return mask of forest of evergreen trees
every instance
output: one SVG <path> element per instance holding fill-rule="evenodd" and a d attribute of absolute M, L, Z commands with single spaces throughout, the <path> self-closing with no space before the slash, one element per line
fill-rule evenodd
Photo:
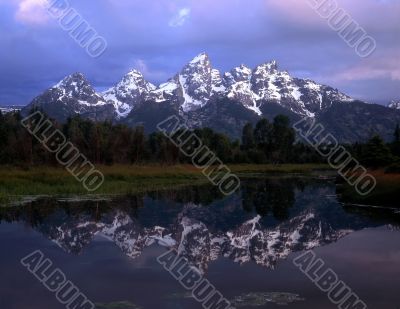
<path fill-rule="evenodd" d="M 73 143 L 93 164 L 138 164 L 157 163 L 169 165 L 183 163 L 190 163 L 190 158 L 185 157 L 161 132 L 146 134 L 143 127 L 130 128 L 124 125 L 115 125 L 110 122 L 97 123 L 77 117 L 69 119 L 64 125 L 54 122 L 54 126 L 62 131 L 68 140 Z M 289 163 L 324 163 L 324 159 L 310 146 L 297 140 L 289 120 L 286 116 L 279 115 L 271 122 L 266 119 L 260 120 L 255 126 L 248 124 L 244 126 L 241 140 L 232 140 L 228 136 L 216 132 L 209 128 L 195 129 L 194 133 L 225 163 L 252 163 L 257 164 L 270 163 L 274 164 Z M 57 165 L 54 154 L 48 152 L 20 123 L 22 118 L 19 113 L 11 113 L 4 115 L 0 114 L 0 164 L 24 166 L 35 165 Z M 374 168 L 390 166 L 391 171 L 398 171 L 400 158 L 400 130 L 398 125 L 394 132 L 393 142 L 385 143 L 379 136 L 373 136 L 367 143 L 361 144 L 345 145 L 346 149 L 365 166 Z"/>

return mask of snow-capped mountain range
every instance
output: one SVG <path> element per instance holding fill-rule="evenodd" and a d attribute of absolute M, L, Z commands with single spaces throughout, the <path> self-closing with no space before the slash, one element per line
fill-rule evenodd
<path fill-rule="evenodd" d="M 32 104 L 62 103 L 70 110 L 77 114 L 85 114 L 98 107 L 113 106 L 113 118 L 125 118 L 133 111 L 136 106 L 146 101 L 162 102 L 173 102 L 183 114 L 202 108 L 212 99 L 218 97 L 226 97 L 239 102 L 244 106 L 258 115 L 262 115 L 260 108 L 263 101 L 275 102 L 295 113 L 300 115 L 313 117 L 315 113 L 329 107 L 334 101 L 353 102 L 352 98 L 331 87 L 322 85 L 310 80 L 294 78 L 286 71 L 279 70 L 276 61 L 267 62 L 252 69 L 244 65 L 239 66 L 224 74 L 213 67 L 207 54 L 202 53 L 189 62 L 181 71 L 168 81 L 157 87 L 146 80 L 140 71 L 133 70 L 128 73 L 113 87 L 102 93 L 97 93 L 82 73 L 75 73 L 67 77 L 35 99 Z"/>
<path fill-rule="evenodd" d="M 385 138 L 391 138 L 395 126 L 400 120 L 400 109 L 393 114 L 393 109 L 355 100 L 336 89 L 310 80 L 292 77 L 287 71 L 280 70 L 276 61 L 267 62 L 252 69 L 242 64 L 228 72 L 223 73 L 213 67 L 207 53 L 202 53 L 185 65 L 180 72 L 163 84 L 156 86 L 146 80 L 142 73 L 136 70 L 131 70 L 114 86 L 102 93 L 97 93 L 81 72 L 68 76 L 36 98 L 23 111 L 26 115 L 34 108 L 41 108 L 51 117 L 63 123 L 70 116 L 78 115 L 96 121 L 110 120 L 132 126 L 143 125 L 147 132 L 155 131 L 157 124 L 173 114 L 183 117 L 189 127 L 194 128 L 207 126 L 236 138 L 240 136 L 243 127 L 247 122 L 255 123 L 262 118 L 272 118 L 279 114 L 286 114 L 294 122 L 303 117 L 313 117 L 327 126 L 333 125 L 338 139 L 347 142 L 368 138 L 368 132 L 374 132 Z M 348 117 L 350 122 L 339 121 L 338 117 Z"/>

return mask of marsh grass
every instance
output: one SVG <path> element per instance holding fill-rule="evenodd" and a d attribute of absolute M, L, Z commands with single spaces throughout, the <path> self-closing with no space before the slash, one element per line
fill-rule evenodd
<path fill-rule="evenodd" d="M 319 170 L 331 170 L 328 164 L 276 164 L 278 165 L 270 164 L 265 165 L 245 164 L 241 164 L 239 165 L 230 165 L 232 172 L 239 174 L 253 174 L 258 173 L 262 174 L 277 173 L 290 173 L 288 174 L 297 173 L 302 173 L 304 174 Z"/>
<path fill-rule="evenodd" d="M 134 193 L 143 189 L 148 189 L 179 184 L 191 183 L 204 180 L 200 172 L 188 166 L 175 166 L 171 167 L 155 166 L 98 166 L 98 169 L 105 175 L 105 180 L 103 184 L 94 194 L 111 194 Z M 3 168 L 0 168 L 0 197 L 4 198 L 8 196 L 29 195 L 50 195 L 89 194 L 79 182 L 65 170 L 61 168 L 41 167 L 27 169 L 13 168 Z"/>
<path fill-rule="evenodd" d="M 147 191 L 169 189 L 181 186 L 207 183 L 208 181 L 200 170 L 191 165 L 164 166 L 160 165 L 133 166 L 127 165 L 114 165 L 112 166 L 95 166 L 105 175 L 105 180 L 102 186 L 95 192 L 89 194 L 104 195 L 114 195 L 133 194 Z M 3 167 L 0 167 L 0 204 L 4 204 L 24 196 L 35 196 L 39 195 L 52 196 L 75 196 L 88 195 L 88 193 L 80 182 L 79 182 L 63 168 L 59 167 L 33 167 L 29 168 Z M 232 165 L 230 167 L 233 173 L 240 175 L 250 175 L 254 173 L 260 174 L 271 173 L 306 173 L 316 169 L 323 169 L 327 167 L 323 165 Z"/>

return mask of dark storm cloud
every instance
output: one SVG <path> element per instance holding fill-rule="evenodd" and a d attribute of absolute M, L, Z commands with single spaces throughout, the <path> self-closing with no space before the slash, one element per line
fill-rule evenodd
<path fill-rule="evenodd" d="M 358 98 L 383 103 L 399 96 L 400 67 L 398 56 L 400 49 L 400 6 L 397 1 L 363 0 L 337 1 L 377 40 L 378 49 L 370 58 L 362 59 L 355 54 L 354 50 L 347 46 L 307 4 L 307 0 L 206 0 L 200 1 L 178 0 L 124 0 L 114 1 L 110 0 L 84 1 L 70 0 L 71 5 L 108 41 L 108 48 L 103 56 L 97 59 L 90 58 L 49 16 L 40 5 L 41 0 L 0 0 L 0 98 L 0 104 L 27 104 L 33 97 L 65 76 L 76 71 L 83 72 L 98 89 L 109 87 L 131 68 L 139 68 L 149 80 L 157 84 L 171 77 L 188 61 L 200 52 L 207 50 L 215 67 L 224 71 L 243 63 L 253 67 L 260 63 L 273 59 L 278 60 L 280 67 L 296 76 L 309 78 L 332 85 Z"/>

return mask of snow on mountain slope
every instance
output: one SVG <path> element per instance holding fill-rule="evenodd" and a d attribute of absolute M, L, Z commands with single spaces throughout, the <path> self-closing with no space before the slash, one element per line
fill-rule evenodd
<path fill-rule="evenodd" d="M 118 84 L 104 92 L 102 94 L 105 100 L 112 103 L 116 111 L 117 117 L 122 118 L 126 117 L 131 111 L 135 105 L 148 98 L 151 92 L 157 89 L 157 87 L 145 80 L 143 76 L 140 72 L 136 70 L 132 70 L 124 76 Z"/>
<path fill-rule="evenodd" d="M 185 65 L 182 70 L 166 83 L 162 84 L 154 91 L 153 90 L 150 96 L 157 102 L 161 102 L 169 100 L 178 104 L 182 112 L 186 113 L 200 108 L 206 105 L 213 96 L 217 96 L 223 94 L 226 89 L 220 72 L 212 67 L 209 57 L 206 53 L 202 53 Z"/>
<path fill-rule="evenodd" d="M 272 61 L 256 67 L 253 71 L 252 78 L 252 90 L 262 100 L 275 102 L 297 114 L 304 116 L 314 117 L 317 112 L 329 107 L 334 101 L 352 101 L 351 98 L 330 87 L 326 86 L 320 85 L 310 80 L 306 80 L 294 78 L 286 71 L 280 71 L 276 61 Z"/>
<path fill-rule="evenodd" d="M 207 54 L 202 53 L 189 62 L 175 77 L 155 91 L 158 103 L 168 99 L 179 103 L 181 110 L 185 113 L 195 110 L 204 106 L 214 97 L 226 97 L 240 102 L 247 108 L 261 116 L 260 106 L 266 102 L 274 102 L 299 115 L 313 117 L 316 113 L 329 107 L 335 102 L 352 102 L 352 98 L 331 87 L 318 84 L 310 80 L 305 80 L 292 77 L 287 71 L 279 71 L 277 61 L 268 62 L 258 66 L 253 70 L 243 64 L 222 75 L 219 71 L 213 68 Z"/>
<path fill-rule="evenodd" d="M 176 74 L 174 78 L 163 84 L 154 92 L 154 96 L 158 102 L 169 99 L 173 101 L 178 102 L 183 112 L 188 112 L 203 107 L 210 99 L 213 93 L 217 93 L 223 89 L 222 80 L 218 71 L 212 69 L 208 54 L 202 53 L 196 57 L 183 68 L 180 73 Z"/>
<path fill-rule="evenodd" d="M 139 71 L 133 70 L 126 74 L 119 83 L 101 94 L 97 94 L 81 73 L 76 73 L 69 76 L 34 100 L 32 104 L 39 105 L 45 105 L 56 102 L 63 104 L 60 113 L 68 114 L 86 114 L 97 115 L 99 107 L 103 106 L 100 119 L 105 118 L 125 118 L 141 103 L 148 100 L 160 103 L 169 102 L 183 114 L 196 111 L 202 108 L 215 98 L 227 98 L 237 101 L 257 115 L 262 116 L 261 107 L 268 108 L 268 103 L 275 103 L 299 115 L 313 117 L 319 112 L 329 108 L 334 102 L 353 102 L 352 98 L 331 87 L 318 84 L 312 80 L 294 78 L 286 71 L 279 70 L 277 62 L 272 61 L 259 65 L 253 70 L 243 65 L 239 66 L 224 74 L 212 67 L 209 57 L 206 53 L 201 53 L 183 67 L 181 71 L 166 82 L 157 87 L 147 81 Z"/>
<path fill-rule="evenodd" d="M 115 118 L 115 110 L 112 104 L 108 103 L 101 95 L 97 94 L 93 87 L 91 85 L 81 73 L 75 73 L 69 76 L 68 76 L 36 98 L 27 106 L 22 111 L 23 114 L 27 114 L 34 108 L 39 108 L 43 110 L 51 117 L 59 121 L 63 122 L 69 117 L 76 115 L 81 115 L 82 117 L 90 119 L 94 121 L 102 121 Z"/>
<path fill-rule="evenodd" d="M 226 90 L 226 88 L 223 82 L 223 80 L 220 71 L 216 69 L 212 69 L 211 76 L 212 95 L 218 95 L 225 92 Z"/>
<path fill-rule="evenodd" d="M 86 106 L 103 105 L 107 104 L 103 97 L 97 94 L 93 88 L 86 79 L 83 74 L 79 73 L 75 73 L 69 76 L 68 76 L 55 85 L 49 90 L 53 90 L 56 95 L 58 95 L 57 100 L 63 102 L 69 99 L 73 99 L 77 100 L 79 104 Z"/>
<path fill-rule="evenodd" d="M 242 64 L 241 66 L 233 69 L 229 72 L 224 74 L 224 81 L 227 89 L 226 96 L 232 100 L 236 100 L 240 102 L 247 108 L 253 111 L 261 116 L 262 112 L 260 111 L 258 102 L 261 98 L 251 89 L 253 88 L 251 83 L 252 71 L 251 69 Z"/>
<path fill-rule="evenodd" d="M 400 110 L 400 100 L 398 101 L 393 100 L 389 103 L 388 107 L 391 108 Z"/>

